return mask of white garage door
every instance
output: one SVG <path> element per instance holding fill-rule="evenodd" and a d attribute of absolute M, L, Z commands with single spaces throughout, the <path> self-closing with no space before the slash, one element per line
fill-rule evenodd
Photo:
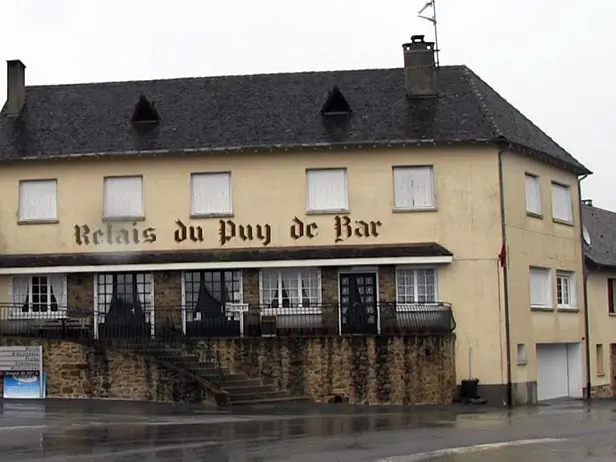
<path fill-rule="evenodd" d="M 569 397 L 568 360 L 567 344 L 537 344 L 537 351 L 538 372 L 537 389 L 537 397 L 539 401 L 565 397 Z"/>

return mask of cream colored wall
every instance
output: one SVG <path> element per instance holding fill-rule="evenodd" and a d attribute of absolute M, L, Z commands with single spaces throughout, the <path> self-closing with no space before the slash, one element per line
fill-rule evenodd
<path fill-rule="evenodd" d="M 616 315 L 609 314 L 608 309 L 608 301 L 607 282 L 608 278 L 612 278 L 616 279 L 616 271 L 589 271 L 587 281 L 587 293 L 589 314 L 590 346 L 591 385 L 596 386 L 611 384 L 611 369 L 610 358 L 611 344 L 616 344 Z M 603 368 L 604 374 L 599 375 L 597 366 L 596 347 L 597 344 L 603 344 Z"/>
<path fill-rule="evenodd" d="M 370 239 L 353 237 L 342 244 L 437 242 L 454 252 L 454 263 L 439 267 L 439 299 L 453 303 L 457 324 L 457 374 L 460 379 L 473 375 L 486 384 L 504 383 L 501 295 L 497 258 L 501 243 L 497 150 L 478 146 L 474 149 L 449 148 L 445 150 L 425 149 L 272 153 L 265 154 L 247 153 L 193 157 L 124 159 L 100 159 L 11 164 L 0 169 L 0 217 L 4 225 L 0 230 L 0 251 L 12 254 L 60 253 L 218 248 L 218 219 L 190 220 L 190 172 L 232 171 L 233 220 L 238 224 L 270 224 L 272 228 L 272 246 L 334 245 L 333 215 L 305 215 L 305 168 L 348 167 L 350 216 L 353 220 L 381 220 L 380 236 Z M 92 228 L 106 226 L 102 221 L 103 176 L 143 174 L 146 220 L 137 224 L 138 229 L 156 227 L 157 241 L 151 244 L 94 247 L 76 245 L 73 234 L 74 225 L 88 224 Z M 437 212 L 392 213 L 392 165 L 434 164 Z M 58 177 L 59 224 L 17 225 L 18 180 Z M 207 242 L 200 244 L 186 242 L 178 244 L 173 239 L 176 219 L 205 229 Z M 319 224 L 320 234 L 312 240 L 293 241 L 287 233 L 293 217 Z M 224 248 L 263 247 L 260 243 L 248 244 L 230 241 Z"/>
<path fill-rule="evenodd" d="M 577 204 L 579 200 L 578 185 L 576 175 L 539 162 L 531 158 L 513 153 L 504 153 L 503 158 L 503 184 L 506 209 L 506 230 L 508 246 L 508 271 L 511 323 L 511 350 L 514 382 L 537 381 L 536 344 L 557 342 L 568 343 L 583 343 L 584 332 L 583 311 L 583 284 L 579 209 Z M 576 275 L 577 303 L 579 310 L 574 312 L 550 311 L 530 311 L 529 270 L 530 265 L 552 268 L 554 305 L 556 300 L 555 270 L 575 271 Z M 574 226 L 555 223 L 552 219 L 551 180 L 572 186 Z M 540 176 L 543 219 L 527 216 L 525 195 L 525 171 Z M 517 365 L 517 344 L 526 344 L 527 365 Z"/>

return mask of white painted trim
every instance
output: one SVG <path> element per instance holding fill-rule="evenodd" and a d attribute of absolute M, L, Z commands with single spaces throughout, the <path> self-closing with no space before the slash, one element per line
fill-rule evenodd
<path fill-rule="evenodd" d="M 293 307 L 285 307 L 283 308 L 262 308 L 259 314 L 268 316 L 273 315 L 273 316 L 284 315 L 293 315 L 297 316 L 306 315 L 317 315 L 322 314 L 322 309 L 317 307 L 309 307 L 305 308 Z"/>
<path fill-rule="evenodd" d="M 99 334 L 98 333 L 98 273 L 93 273 L 93 306 L 94 314 L 93 312 L 94 332 L 94 339 L 98 339 Z"/>
<path fill-rule="evenodd" d="M 398 277 L 399 271 L 410 270 L 424 270 L 429 269 L 434 270 L 435 274 L 435 302 L 418 302 L 405 305 L 424 305 L 438 303 L 440 297 L 439 294 L 439 272 L 437 267 L 433 265 L 398 265 L 395 269 L 394 277 L 396 311 L 398 311 L 399 296 Z"/>
<path fill-rule="evenodd" d="M 154 275 L 151 271 L 149 274 L 150 280 L 150 292 L 149 296 L 152 297 L 149 304 L 146 296 L 146 311 L 150 311 L 151 333 L 153 339 L 155 337 L 156 323 L 155 294 L 155 280 Z M 144 283 L 146 277 L 144 274 Z"/>
<path fill-rule="evenodd" d="M 157 271 L 225 269 L 282 268 L 316 267 L 378 265 L 415 265 L 420 264 L 425 265 L 448 264 L 453 261 L 453 256 L 434 256 L 430 257 L 398 257 L 364 258 L 319 259 L 301 260 L 244 261 L 226 262 L 202 262 L 180 263 L 105 265 L 65 266 L 30 267 L 20 267 L 0 268 L 0 275 L 15 274 L 36 274 L 45 273 L 49 274 L 62 273 L 76 273 L 91 272 L 95 273 L 112 272 L 140 272 Z"/>
<path fill-rule="evenodd" d="M 182 323 L 183 333 L 186 334 L 186 325 L 187 321 L 186 316 L 186 287 L 185 272 L 181 272 L 181 299 L 182 319 Z"/>

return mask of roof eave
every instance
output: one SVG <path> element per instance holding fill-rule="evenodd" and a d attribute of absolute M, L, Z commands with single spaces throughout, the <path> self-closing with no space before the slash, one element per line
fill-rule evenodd
<path fill-rule="evenodd" d="M 580 163 L 574 164 L 565 161 L 559 160 L 539 150 L 531 148 L 522 144 L 513 142 L 503 138 L 494 140 L 503 147 L 515 152 L 533 157 L 540 161 L 561 169 L 574 173 L 578 176 L 587 175 L 591 175 L 594 173 Z"/>

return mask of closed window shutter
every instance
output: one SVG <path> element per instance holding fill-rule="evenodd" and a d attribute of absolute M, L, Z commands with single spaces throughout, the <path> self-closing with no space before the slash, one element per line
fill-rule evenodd
<path fill-rule="evenodd" d="M 326 169 L 322 170 L 307 170 L 307 206 L 308 210 L 317 211 L 344 211 L 348 209 L 346 171 L 346 169 Z"/>
<path fill-rule="evenodd" d="M 192 175 L 192 215 L 219 214 L 231 214 L 232 209 L 231 204 L 231 173 L 205 173 Z"/>
<path fill-rule="evenodd" d="M 538 269 L 531 269 L 530 274 L 530 296 L 531 306 L 547 307 L 550 305 L 549 298 L 549 274 L 547 271 Z"/>
<path fill-rule="evenodd" d="M 561 185 L 553 184 L 552 189 L 553 217 L 560 220 L 567 221 L 572 221 L 572 208 L 570 188 Z"/>
<path fill-rule="evenodd" d="M 531 213 L 541 214 L 541 207 L 540 184 L 539 180 L 537 177 L 530 175 L 526 175 L 526 210 Z"/>
<path fill-rule="evenodd" d="M 401 209 L 406 209 L 427 208 L 434 207 L 434 190 L 433 171 L 432 167 L 394 167 L 393 182 L 394 180 L 394 208 Z"/>
<path fill-rule="evenodd" d="M 143 217 L 143 202 L 142 181 L 142 177 L 119 177 L 115 178 L 105 178 L 105 185 L 104 214 L 105 218 L 122 218 Z"/>
<path fill-rule="evenodd" d="M 608 305 L 608 311 L 609 313 L 613 313 L 615 312 L 614 299 L 614 284 L 615 280 L 613 279 L 608 279 L 607 282 Z"/>
<path fill-rule="evenodd" d="M 57 202 L 57 180 L 37 180 L 35 181 L 24 181 L 20 183 L 19 214 L 20 221 L 50 221 L 58 219 Z"/>

